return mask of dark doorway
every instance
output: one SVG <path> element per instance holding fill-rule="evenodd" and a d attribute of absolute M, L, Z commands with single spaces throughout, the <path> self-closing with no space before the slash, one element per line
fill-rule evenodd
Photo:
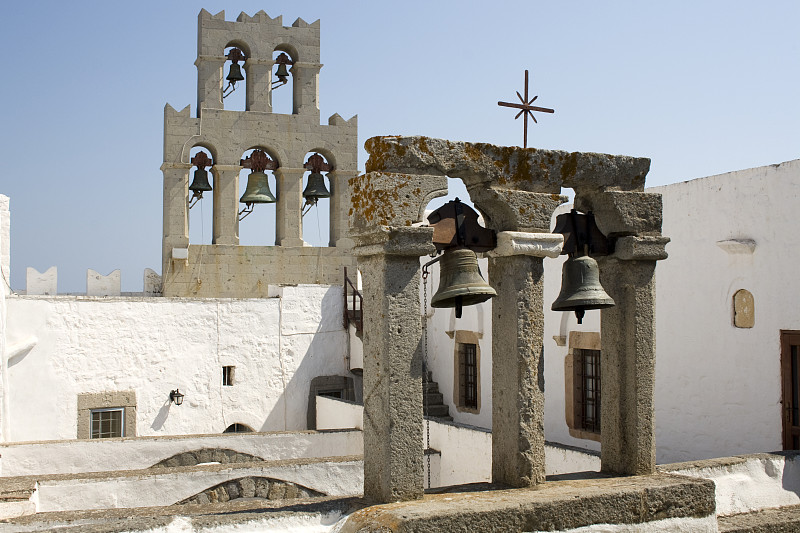
<path fill-rule="evenodd" d="M 783 450 L 800 450 L 800 331 L 789 331 L 781 330 L 781 363 L 783 419 Z"/>

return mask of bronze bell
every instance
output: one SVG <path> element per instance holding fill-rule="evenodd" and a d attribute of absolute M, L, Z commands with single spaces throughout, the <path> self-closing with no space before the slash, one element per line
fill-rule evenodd
<path fill-rule="evenodd" d="M 244 193 L 240 199 L 240 203 L 250 204 L 261 203 L 275 203 L 277 200 L 270 190 L 268 180 L 268 176 L 264 172 L 258 171 L 253 171 L 248 177 L 248 181 L 246 189 Z"/>
<path fill-rule="evenodd" d="M 614 301 L 604 290 L 600 283 L 599 276 L 599 270 L 596 260 L 586 254 L 586 256 L 574 257 L 570 256 L 564 263 L 562 273 L 562 285 L 560 294 L 550 309 L 554 311 L 574 311 L 580 325 L 586 310 L 609 308 L 615 305 Z"/>
<path fill-rule="evenodd" d="M 306 204 L 316 204 L 319 199 L 324 198 L 330 198 L 330 193 L 326 187 L 323 175 L 318 172 L 312 172 L 309 177 L 305 188 L 302 194 L 306 201 Z"/>
<path fill-rule="evenodd" d="M 232 62 L 230 68 L 229 73 L 225 79 L 233 84 L 237 82 L 243 81 L 244 77 L 241 71 L 241 68 L 238 62 Z"/>
<path fill-rule="evenodd" d="M 476 253 L 470 249 L 461 247 L 462 248 L 449 248 L 444 251 L 440 264 L 440 276 L 439 287 L 431 302 L 431 307 L 438 308 L 456 308 L 456 318 L 461 318 L 462 307 L 481 303 L 495 296 L 496 292 L 482 277 L 479 270 Z"/>
<path fill-rule="evenodd" d="M 208 172 L 203 168 L 197 168 L 194 173 L 193 181 L 189 186 L 189 190 L 193 192 L 195 196 L 202 197 L 202 193 L 204 192 L 213 190 L 208 178 Z"/>
<path fill-rule="evenodd" d="M 280 82 L 284 84 L 288 82 L 289 74 L 287 67 L 285 63 L 278 63 L 278 67 L 276 72 L 276 76 Z"/>

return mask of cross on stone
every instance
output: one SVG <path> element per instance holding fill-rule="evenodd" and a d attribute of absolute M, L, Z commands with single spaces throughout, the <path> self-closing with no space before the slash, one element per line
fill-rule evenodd
<path fill-rule="evenodd" d="M 515 119 L 517 119 L 524 114 L 524 141 L 523 148 L 527 148 L 528 115 L 536 123 L 538 123 L 532 111 L 535 111 L 549 113 L 554 113 L 554 109 L 539 107 L 531 105 L 538 97 L 538 95 L 528 100 L 528 70 L 525 70 L 525 77 L 524 98 L 517 90 L 516 93 L 522 103 L 498 102 L 499 106 L 509 107 L 522 110 L 516 115 Z"/>

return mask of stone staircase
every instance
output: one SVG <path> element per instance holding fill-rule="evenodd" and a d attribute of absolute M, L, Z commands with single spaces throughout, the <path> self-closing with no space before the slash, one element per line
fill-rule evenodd
<path fill-rule="evenodd" d="M 443 401 L 443 395 L 439 390 L 439 386 L 437 382 L 433 380 L 432 371 L 427 371 L 427 381 L 423 383 L 424 404 L 426 407 L 424 412 L 425 416 L 429 416 L 437 419 L 441 421 L 453 421 L 453 417 L 449 413 L 449 407 Z"/>

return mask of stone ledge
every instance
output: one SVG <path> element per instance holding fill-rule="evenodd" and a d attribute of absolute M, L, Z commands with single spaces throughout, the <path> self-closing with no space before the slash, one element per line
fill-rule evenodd
<path fill-rule="evenodd" d="M 347 533 L 378 531 L 384 532 L 429 531 L 550 531 L 567 530 L 594 524 L 635 524 L 667 519 L 695 519 L 713 516 L 715 511 L 714 482 L 671 475 L 648 476 L 549 482 L 534 488 L 453 494 L 426 495 L 422 500 L 395 503 L 370 507 L 353 513 L 340 532 Z"/>
<path fill-rule="evenodd" d="M 719 533 L 791 533 L 800 531 L 800 505 L 772 509 L 768 509 L 718 518 Z"/>

